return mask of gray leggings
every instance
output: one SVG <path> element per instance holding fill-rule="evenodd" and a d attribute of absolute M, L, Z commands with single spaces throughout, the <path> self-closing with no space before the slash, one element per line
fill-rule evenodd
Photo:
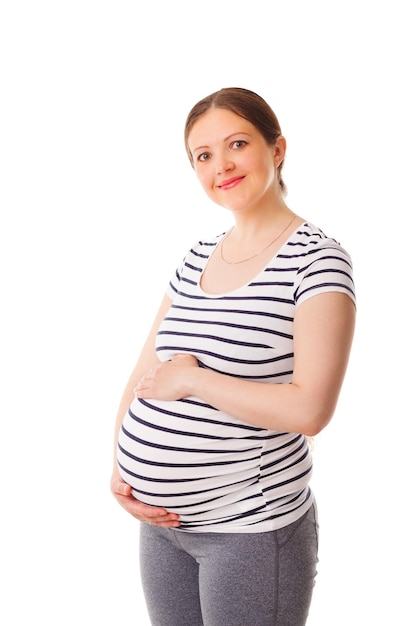
<path fill-rule="evenodd" d="M 190 533 L 141 524 L 140 557 L 142 583 L 149 615 L 153 626 L 304 626 L 307 620 L 316 573 L 318 542 L 318 527 L 315 504 L 305 515 L 295 522 L 279 530 L 261 533 Z"/>

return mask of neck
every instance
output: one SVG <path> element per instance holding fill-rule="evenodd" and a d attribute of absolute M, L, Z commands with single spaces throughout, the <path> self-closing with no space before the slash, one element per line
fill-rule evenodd
<path fill-rule="evenodd" d="M 234 238 L 238 239 L 242 242 L 262 238 L 264 235 L 267 239 L 275 229 L 276 232 L 287 223 L 294 214 L 283 202 L 281 206 L 263 210 L 264 211 L 258 211 L 235 214 L 235 225 L 233 229 L 234 234 Z"/>
<path fill-rule="evenodd" d="M 264 222 L 261 230 L 252 230 L 252 235 L 247 231 L 243 233 L 235 227 L 229 231 L 221 241 L 219 249 L 221 258 L 224 263 L 228 265 L 235 265 L 245 263 L 269 253 L 273 246 L 281 245 L 290 235 L 293 229 L 301 223 L 301 219 L 289 210 L 284 214 L 280 214 L 278 219 L 268 222 L 267 229 Z"/>

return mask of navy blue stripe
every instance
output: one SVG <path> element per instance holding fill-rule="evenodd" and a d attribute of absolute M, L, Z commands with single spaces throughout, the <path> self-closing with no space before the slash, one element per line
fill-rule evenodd
<path fill-rule="evenodd" d="M 218 313 L 223 313 L 235 315 L 248 315 L 269 317 L 277 320 L 281 320 L 291 322 L 293 321 L 293 317 L 279 314 L 274 312 L 266 311 L 259 311 L 240 309 L 229 309 L 216 307 L 215 312 Z M 171 308 L 193 312 L 193 311 L 213 313 L 213 308 L 202 307 L 182 306 L 177 304 L 173 304 Z M 236 326 L 249 329 L 258 327 L 238 325 Z M 192 320 L 192 322 L 198 324 L 201 320 Z M 175 320 L 176 318 L 167 317 L 166 319 L 171 319 Z M 221 322 L 211 322 L 215 324 Z M 205 319 L 202 323 L 206 323 Z"/>
<path fill-rule="evenodd" d="M 189 430 L 181 430 L 169 428 L 149 422 L 140 418 L 136 415 L 132 413 L 129 408 L 129 416 L 136 422 L 145 426 L 150 429 L 177 435 L 187 436 L 195 438 L 218 441 L 229 441 L 233 438 L 229 437 L 221 437 L 208 434 L 196 433 Z M 122 431 L 132 439 L 144 445 L 145 441 L 135 436 L 122 424 Z M 220 453 L 234 453 L 234 450 L 221 449 Z M 178 450 L 185 450 L 189 452 L 195 452 L 195 450 L 188 448 L 178 448 Z M 251 451 L 257 449 L 252 447 L 241 451 Z M 156 444 L 145 442 L 154 447 L 160 447 Z M 215 454 L 216 450 L 204 450 Z M 247 437 L 243 437 L 239 439 L 244 442 Z M 170 446 L 167 446 L 167 449 L 174 449 Z M 160 446 L 163 448 L 166 446 Z"/>
<path fill-rule="evenodd" d="M 279 355 L 273 358 L 256 360 L 254 359 L 241 359 L 229 357 L 225 355 L 214 353 L 210 351 L 200 349 L 190 348 L 183 346 L 157 346 L 157 352 L 167 350 L 179 353 L 183 353 L 188 352 L 197 355 L 196 354 L 214 357 L 221 360 L 234 363 L 253 365 L 276 363 L 293 357 L 293 353 L 289 353 L 284 355 Z"/>
<path fill-rule="evenodd" d="M 348 290 L 353 296 L 354 292 L 353 289 L 348 288 L 347 286 L 341 283 L 331 282 L 323 282 L 325 283 L 317 284 L 301 291 L 297 294 L 296 301 L 298 301 L 303 294 L 325 287 L 335 287 L 343 289 L 341 290 L 343 291 Z"/>
<path fill-rule="evenodd" d="M 198 339 L 207 339 L 212 340 L 216 342 L 223 342 L 228 344 L 235 345 L 244 346 L 252 348 L 270 348 L 270 345 L 266 344 L 255 343 L 239 341 L 213 335 L 196 333 L 177 332 L 171 331 L 159 331 L 158 335 L 176 336 L 185 337 L 190 337 Z"/>
<path fill-rule="evenodd" d="M 204 468 L 231 465 L 236 465 L 257 459 L 258 455 L 244 459 L 229 461 L 206 462 L 200 463 L 192 463 L 158 462 L 141 458 L 129 452 L 119 444 L 118 445 L 119 450 L 126 456 L 142 464 L 158 467 L 177 468 L 189 468 L 206 467 Z M 143 445 L 148 445 L 153 448 L 168 449 L 160 446 L 143 442 Z M 172 450 L 181 451 L 183 450 L 188 452 L 191 450 L 178 448 L 169 448 Z"/>

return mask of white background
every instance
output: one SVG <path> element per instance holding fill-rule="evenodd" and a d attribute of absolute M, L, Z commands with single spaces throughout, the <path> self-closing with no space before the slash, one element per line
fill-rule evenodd
<path fill-rule="evenodd" d="M 321 516 L 321 561 L 309 626 L 415 625 L 415 537 L 412 512 L 415 498 L 415 258 L 416 164 L 415 25 L 411 2 L 222 0 L 173 2 L 4 0 L 0 6 L 0 168 L 1 356 L 0 427 L 2 488 L 0 565 L 3 575 L 0 622 L 9 626 L 40 623 L 44 625 L 149 624 L 142 600 L 137 560 L 137 523 L 120 508 L 109 493 L 114 418 L 119 399 L 167 282 L 188 247 L 200 236 L 216 234 L 231 224 L 230 214 L 208 202 L 197 184 L 182 146 L 184 117 L 196 101 L 223 86 L 242 86 L 259 92 L 276 110 L 289 146 L 284 171 L 290 207 L 343 243 L 353 257 L 358 297 L 358 322 L 350 366 L 335 418 L 316 441 L 314 486 Z"/>

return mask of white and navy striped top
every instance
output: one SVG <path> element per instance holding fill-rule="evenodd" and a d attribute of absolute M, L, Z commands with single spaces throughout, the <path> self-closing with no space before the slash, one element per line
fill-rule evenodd
<path fill-rule="evenodd" d="M 312 461 L 307 439 L 301 434 L 272 431 L 252 426 L 218 410 L 194 396 L 178 401 L 134 400 L 124 419 L 120 433 L 118 459 L 122 478 L 133 487 L 133 495 L 142 502 L 163 507 L 180 515 L 180 530 L 194 532 L 262 532 L 282 527 L 298 519 L 311 505 L 313 497 L 309 486 L 312 470 Z M 163 362 L 177 353 L 190 353 L 196 356 L 201 366 L 230 375 L 267 384 L 291 383 L 293 367 L 293 321 L 296 307 L 308 298 L 322 292 L 339 291 L 355 298 L 350 257 L 342 247 L 310 223 L 304 223 L 293 234 L 260 274 L 248 284 L 227 294 L 209 295 L 200 287 L 200 279 L 209 258 L 222 236 L 196 243 L 186 256 L 171 282 L 168 291 L 173 303 L 157 334 L 157 352 Z"/>

